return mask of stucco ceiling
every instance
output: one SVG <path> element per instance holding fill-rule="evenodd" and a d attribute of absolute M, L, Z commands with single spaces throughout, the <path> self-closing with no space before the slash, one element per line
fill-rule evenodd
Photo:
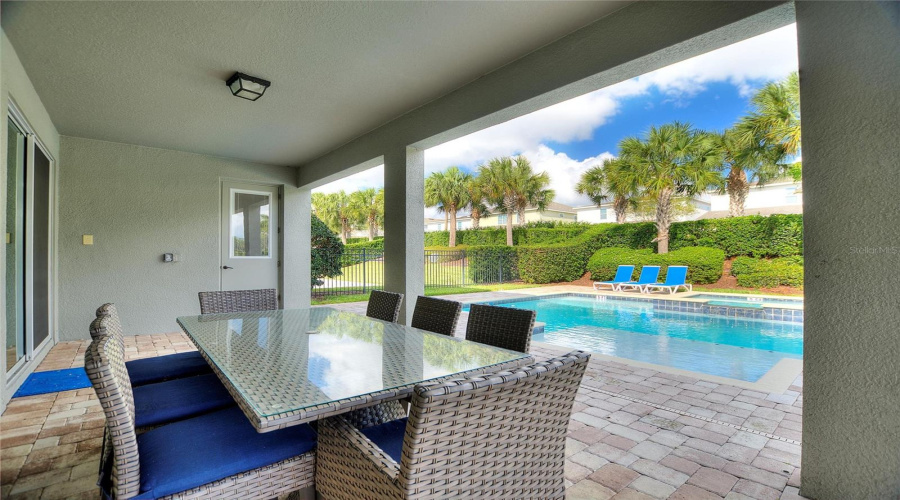
<path fill-rule="evenodd" d="M 299 165 L 624 6 L 625 2 L 62 2 L 2 2 L 2 25 L 60 134 L 222 156 L 281 165 Z M 231 96 L 223 81 L 237 70 L 272 81 L 272 86 L 259 101 L 251 102 Z"/>

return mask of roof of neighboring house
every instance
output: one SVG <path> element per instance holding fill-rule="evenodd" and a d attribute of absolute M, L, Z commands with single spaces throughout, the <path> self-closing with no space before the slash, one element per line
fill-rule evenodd
<path fill-rule="evenodd" d="M 570 206 L 555 202 L 550 202 L 547 206 L 545 210 L 549 210 L 561 212 L 575 213 L 575 209 Z M 536 207 L 530 206 L 525 211 L 531 211 L 536 210 Z"/>
<path fill-rule="evenodd" d="M 762 215 L 764 216 L 776 214 L 802 214 L 802 205 L 785 205 L 783 206 L 766 207 L 750 209 L 745 209 L 745 215 Z M 730 212 L 725 210 L 706 212 L 697 219 L 707 219 L 726 218 L 730 216 Z"/>

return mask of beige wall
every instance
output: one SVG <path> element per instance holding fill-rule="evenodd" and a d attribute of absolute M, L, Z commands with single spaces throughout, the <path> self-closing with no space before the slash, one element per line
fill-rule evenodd
<path fill-rule="evenodd" d="M 60 158 L 59 143 L 60 137 L 46 110 L 5 33 L 0 32 L 2 36 L 0 43 L 0 103 L 2 103 L 2 124 L 0 130 L 0 159 L 0 193 L 6 194 L 7 168 L 6 158 L 7 154 L 7 126 L 8 104 L 10 100 L 14 101 L 52 157 L 57 160 Z M 2 408 L 12 392 L 17 388 L 28 372 L 19 373 L 14 379 L 7 380 L 6 373 L 5 356 L 0 356 L 0 408 Z M 5 310 L 5 292 L 0 297 L 0 324 L 6 325 Z M 1 203 L 0 208 L 0 220 L 6 221 L 6 203 Z M 0 262 L 6 262 L 6 245 L 0 245 Z M 1 265 L 0 271 L 4 288 L 6 283 L 6 265 Z M 51 329 L 55 328 L 52 320 Z"/>
<path fill-rule="evenodd" d="M 144 334 L 177 331 L 176 316 L 199 313 L 197 292 L 219 289 L 220 263 L 220 185 L 222 178 L 293 186 L 297 173 L 293 168 L 270 166 L 188 153 L 63 136 L 61 145 L 62 159 L 59 178 L 59 319 L 61 340 L 88 338 L 88 326 L 97 307 L 105 302 L 116 302 L 127 334 Z M 166 264 L 161 261 L 162 253 L 179 253 L 180 262 Z M 94 234 L 93 246 L 82 245 L 82 234 Z"/>
<path fill-rule="evenodd" d="M 900 300 L 897 286 L 900 281 L 900 199 L 896 181 L 900 149 L 900 4 L 891 2 L 797 2 L 799 63 L 803 118 L 805 295 L 802 495 L 820 500 L 900 499 Z"/>

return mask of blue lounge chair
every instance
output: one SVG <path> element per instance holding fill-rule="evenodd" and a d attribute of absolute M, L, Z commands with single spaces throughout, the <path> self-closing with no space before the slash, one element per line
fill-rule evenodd
<path fill-rule="evenodd" d="M 643 266 L 641 273 L 637 281 L 631 281 L 620 284 L 618 290 L 620 291 L 624 291 L 626 287 L 633 289 L 637 289 L 643 293 L 644 286 L 655 283 L 657 282 L 660 270 L 660 266 Z"/>
<path fill-rule="evenodd" d="M 632 278 L 635 265 L 619 265 L 616 274 L 612 281 L 598 281 L 593 283 L 593 287 L 595 290 L 599 290 L 601 286 L 606 285 L 610 286 L 613 291 L 618 291 L 619 284 L 630 282 Z"/>
<path fill-rule="evenodd" d="M 665 283 L 652 283 L 644 286 L 643 293 L 650 293 L 650 288 L 659 289 L 665 289 L 671 294 L 676 293 L 679 287 L 684 287 L 686 291 L 692 291 L 692 285 L 686 283 L 687 266 L 669 266 L 667 272 Z"/>

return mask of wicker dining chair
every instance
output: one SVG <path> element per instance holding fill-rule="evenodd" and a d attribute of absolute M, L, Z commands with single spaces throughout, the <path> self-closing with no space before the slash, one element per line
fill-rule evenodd
<path fill-rule="evenodd" d="M 470 308 L 465 339 L 472 341 L 520 352 L 528 352 L 533 330 L 536 314 L 533 310 L 517 309 L 486 305 L 472 304 Z"/>
<path fill-rule="evenodd" d="M 205 359 L 196 351 L 178 353 L 134 360 L 126 362 L 126 368 L 132 385 L 136 387 L 166 381 L 209 374 L 213 373 Z M 96 318 L 106 317 L 110 318 L 105 324 L 105 331 L 95 328 L 93 322 L 90 330 L 90 336 L 94 339 L 107 334 L 118 337 L 124 343 L 124 331 L 115 304 L 107 303 L 100 306 L 96 311 Z"/>
<path fill-rule="evenodd" d="M 392 322 L 397 322 L 399 315 L 400 308 L 404 294 L 375 290 L 371 292 L 368 302 L 366 316 L 376 319 Z"/>
<path fill-rule="evenodd" d="M 135 432 L 135 409 L 132 390 L 126 373 L 123 355 L 115 337 L 107 335 L 96 338 L 85 353 L 85 369 L 105 413 L 110 450 L 103 453 L 99 483 L 106 497 L 119 499 L 138 498 L 270 498 L 314 485 L 316 434 L 307 424 L 268 433 L 259 434 L 237 407 L 156 428 L 139 435 Z"/>
<path fill-rule="evenodd" d="M 411 324 L 412 327 L 421 329 L 449 336 L 453 336 L 460 314 L 462 306 L 459 302 L 431 297 L 419 296 L 416 301 Z"/>
<path fill-rule="evenodd" d="M 199 292 L 201 314 L 229 313 L 274 310 L 278 309 L 278 302 L 276 289 L 255 289 L 253 290 L 217 291 Z"/>
<path fill-rule="evenodd" d="M 565 499 L 564 471 L 566 435 L 574 399 L 590 355 L 578 351 L 512 371 L 419 385 L 414 390 L 409 418 L 359 430 L 340 415 L 320 422 L 316 476 L 317 491 L 328 500 L 359 499 L 517 498 Z"/>

